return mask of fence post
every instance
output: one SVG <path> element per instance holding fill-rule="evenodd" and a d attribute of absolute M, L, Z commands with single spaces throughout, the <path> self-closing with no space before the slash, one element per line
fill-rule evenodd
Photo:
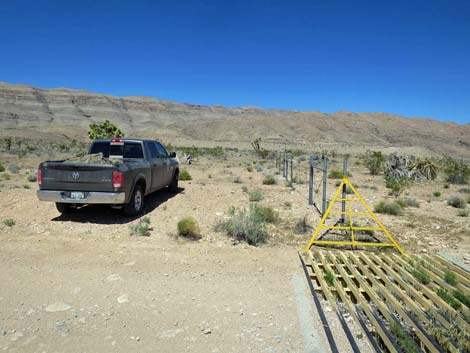
<path fill-rule="evenodd" d="M 323 157 L 323 186 L 322 205 L 322 215 L 324 215 L 326 211 L 327 205 L 327 199 L 326 201 L 327 193 L 327 184 L 328 164 L 328 158 L 326 154 L 324 154 Z"/>
<path fill-rule="evenodd" d="M 346 185 L 343 185 L 342 190 L 342 199 L 343 197 L 342 206 L 342 212 L 343 212 L 341 216 L 341 223 L 344 223 L 345 221 L 345 216 L 344 212 L 346 212 L 346 201 L 344 200 L 346 197 Z M 346 158 L 343 162 L 343 175 L 347 175 L 348 163 L 347 159 Z"/>
<path fill-rule="evenodd" d="M 309 205 L 312 206 L 313 204 L 313 189 L 314 171 L 314 157 L 312 156 L 310 156 L 309 178 Z"/>
<path fill-rule="evenodd" d="M 290 181 L 292 185 L 294 181 L 293 178 L 293 155 L 290 155 Z"/>

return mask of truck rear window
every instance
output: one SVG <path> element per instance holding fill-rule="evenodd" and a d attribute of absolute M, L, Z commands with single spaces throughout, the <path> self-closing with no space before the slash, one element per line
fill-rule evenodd
<path fill-rule="evenodd" d="M 110 141 L 104 141 L 102 142 L 94 142 L 90 150 L 90 154 L 101 153 L 107 158 L 111 155 L 116 156 L 122 155 L 124 159 L 143 159 L 144 157 L 143 155 L 142 144 L 138 142 L 124 142 L 124 145 L 110 145 Z"/>

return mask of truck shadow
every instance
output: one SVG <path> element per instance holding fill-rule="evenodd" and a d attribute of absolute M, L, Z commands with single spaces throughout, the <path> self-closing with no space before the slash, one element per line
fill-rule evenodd
<path fill-rule="evenodd" d="M 177 193 L 171 193 L 166 190 L 160 190 L 146 196 L 145 199 L 144 214 L 136 217 L 131 217 L 124 215 L 120 209 L 114 209 L 107 205 L 88 205 L 80 208 L 69 214 L 63 214 L 52 219 L 51 221 L 73 222 L 97 224 L 127 224 L 153 211 L 168 200 L 179 194 L 184 192 L 184 188 L 178 188 Z"/>

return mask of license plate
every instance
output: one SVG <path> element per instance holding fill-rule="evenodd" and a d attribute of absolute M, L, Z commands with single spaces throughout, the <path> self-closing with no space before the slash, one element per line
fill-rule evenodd
<path fill-rule="evenodd" d="M 70 194 L 70 198 L 76 200 L 81 200 L 85 199 L 85 194 L 82 192 L 71 192 Z"/>

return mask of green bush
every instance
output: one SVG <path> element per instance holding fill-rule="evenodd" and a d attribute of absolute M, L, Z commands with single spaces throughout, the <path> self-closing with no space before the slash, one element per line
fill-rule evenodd
<path fill-rule="evenodd" d="M 5 180 L 10 180 L 11 178 L 9 174 L 7 173 L 3 173 L 1 177 Z"/>
<path fill-rule="evenodd" d="M 191 217 L 186 217 L 182 219 L 177 223 L 178 234 L 184 237 L 196 239 L 200 239 L 201 238 L 199 225 L 195 218 Z"/>
<path fill-rule="evenodd" d="M 150 218 L 148 217 L 142 217 L 136 225 L 133 225 L 129 226 L 131 236 L 135 235 L 146 236 L 150 236 Z"/>
<path fill-rule="evenodd" d="M 446 175 L 446 181 L 455 184 L 465 184 L 469 182 L 470 176 L 470 165 L 463 162 L 464 161 L 449 160 L 446 165 L 444 171 Z"/>
<path fill-rule="evenodd" d="M 470 308 L 470 296 L 466 296 L 463 292 L 457 289 L 456 289 L 452 291 L 452 295 L 462 303 L 466 306 Z"/>
<path fill-rule="evenodd" d="M 461 303 L 454 298 L 448 291 L 442 288 L 438 288 L 437 291 L 438 296 L 442 299 L 454 309 L 456 310 L 460 308 L 461 307 Z"/>
<path fill-rule="evenodd" d="M 391 202 L 383 200 L 376 204 L 374 208 L 377 213 L 387 214 L 394 215 L 401 215 L 402 213 L 403 208 L 402 207 L 399 203 L 395 202 Z"/>
<path fill-rule="evenodd" d="M 458 210 L 457 215 L 457 216 L 462 217 L 468 217 L 470 213 L 470 211 L 468 210 Z"/>
<path fill-rule="evenodd" d="M 247 193 L 248 191 L 248 190 L 247 186 L 243 185 L 241 188 L 244 193 Z"/>
<path fill-rule="evenodd" d="M 393 337 L 394 336 L 398 343 L 404 353 L 418 353 L 421 351 L 416 344 L 413 339 L 404 329 L 397 321 L 392 321 L 389 328 L 391 333 Z"/>
<path fill-rule="evenodd" d="M 268 175 L 264 177 L 263 181 L 263 185 L 272 185 L 276 184 L 276 180 L 275 180 L 274 176 L 270 175 Z"/>
<path fill-rule="evenodd" d="M 406 178 L 401 178 L 397 179 L 389 178 L 385 178 L 386 187 L 389 188 L 394 196 L 398 196 L 409 186 L 410 180 Z"/>
<path fill-rule="evenodd" d="M 30 182 L 36 182 L 37 180 L 37 176 L 34 174 L 30 174 L 27 176 L 27 180 Z"/>
<path fill-rule="evenodd" d="M 261 201 L 264 197 L 262 193 L 260 191 L 256 190 L 251 190 L 253 191 L 248 192 L 249 200 L 250 201 L 254 202 Z"/>
<path fill-rule="evenodd" d="M 257 172 L 262 172 L 263 170 L 263 166 L 259 164 L 258 163 L 255 167 Z"/>
<path fill-rule="evenodd" d="M 279 215 L 277 211 L 275 211 L 271 206 L 255 205 L 257 204 L 253 205 L 253 212 L 255 212 L 256 216 L 264 222 L 269 223 L 275 223 L 279 220 Z"/>
<path fill-rule="evenodd" d="M 3 219 L 2 223 L 7 226 L 10 227 L 14 226 L 16 223 L 13 219 L 9 218 L 4 220 Z"/>
<path fill-rule="evenodd" d="M 186 169 L 181 169 L 179 173 L 179 180 L 183 181 L 187 181 L 192 180 L 192 176 L 190 174 Z"/>
<path fill-rule="evenodd" d="M 451 196 L 447 201 L 448 205 L 449 205 L 456 208 L 464 209 L 466 206 L 466 202 L 463 198 L 456 196 Z"/>
<path fill-rule="evenodd" d="M 0 165 L 0 172 L 4 172 L 5 170 L 5 168 L 3 164 L 1 162 Z"/>
<path fill-rule="evenodd" d="M 378 175 L 384 168 L 384 157 L 380 151 L 368 151 L 364 160 L 364 164 L 369 171 L 371 175 Z"/>
<path fill-rule="evenodd" d="M 331 169 L 330 173 L 328 174 L 328 178 L 333 179 L 342 179 L 344 175 L 342 171 L 337 169 Z M 348 171 L 347 176 L 351 176 L 351 172 L 350 174 Z"/>
<path fill-rule="evenodd" d="M 412 275 L 417 279 L 423 284 L 426 285 L 430 283 L 430 279 L 428 274 L 420 268 L 418 266 L 417 268 L 413 268 L 411 271 Z"/>
<path fill-rule="evenodd" d="M 250 166 L 248 166 L 247 169 L 248 172 L 253 172 L 253 168 Z"/>
<path fill-rule="evenodd" d="M 440 197 L 441 196 L 441 192 L 437 191 L 435 191 L 434 193 L 433 191 L 433 196 L 436 197 Z"/>
<path fill-rule="evenodd" d="M 230 219 L 224 222 L 219 223 L 215 228 L 219 231 L 224 231 L 230 236 L 236 239 L 245 241 L 251 245 L 257 245 L 265 242 L 268 236 L 266 228 L 266 224 L 252 205 L 247 209 L 236 210 L 232 208 Z"/>
<path fill-rule="evenodd" d="M 334 282 L 334 276 L 332 272 L 328 270 L 325 270 L 325 274 L 324 278 L 328 286 L 333 286 Z"/>
<path fill-rule="evenodd" d="M 124 135 L 120 129 L 111 123 L 107 119 L 99 123 L 93 123 L 89 125 L 90 130 L 88 131 L 88 135 L 91 140 L 97 139 L 104 138 L 123 137 Z"/>
<path fill-rule="evenodd" d="M 446 282 L 451 285 L 454 286 L 457 284 L 456 275 L 453 271 L 447 270 L 445 270 L 444 274 L 444 278 L 445 282 Z"/>
<path fill-rule="evenodd" d="M 415 199 L 407 198 L 403 198 L 405 199 L 396 200 L 397 203 L 401 205 L 400 206 L 404 208 L 407 207 L 412 207 L 419 208 L 419 204 Z"/>

